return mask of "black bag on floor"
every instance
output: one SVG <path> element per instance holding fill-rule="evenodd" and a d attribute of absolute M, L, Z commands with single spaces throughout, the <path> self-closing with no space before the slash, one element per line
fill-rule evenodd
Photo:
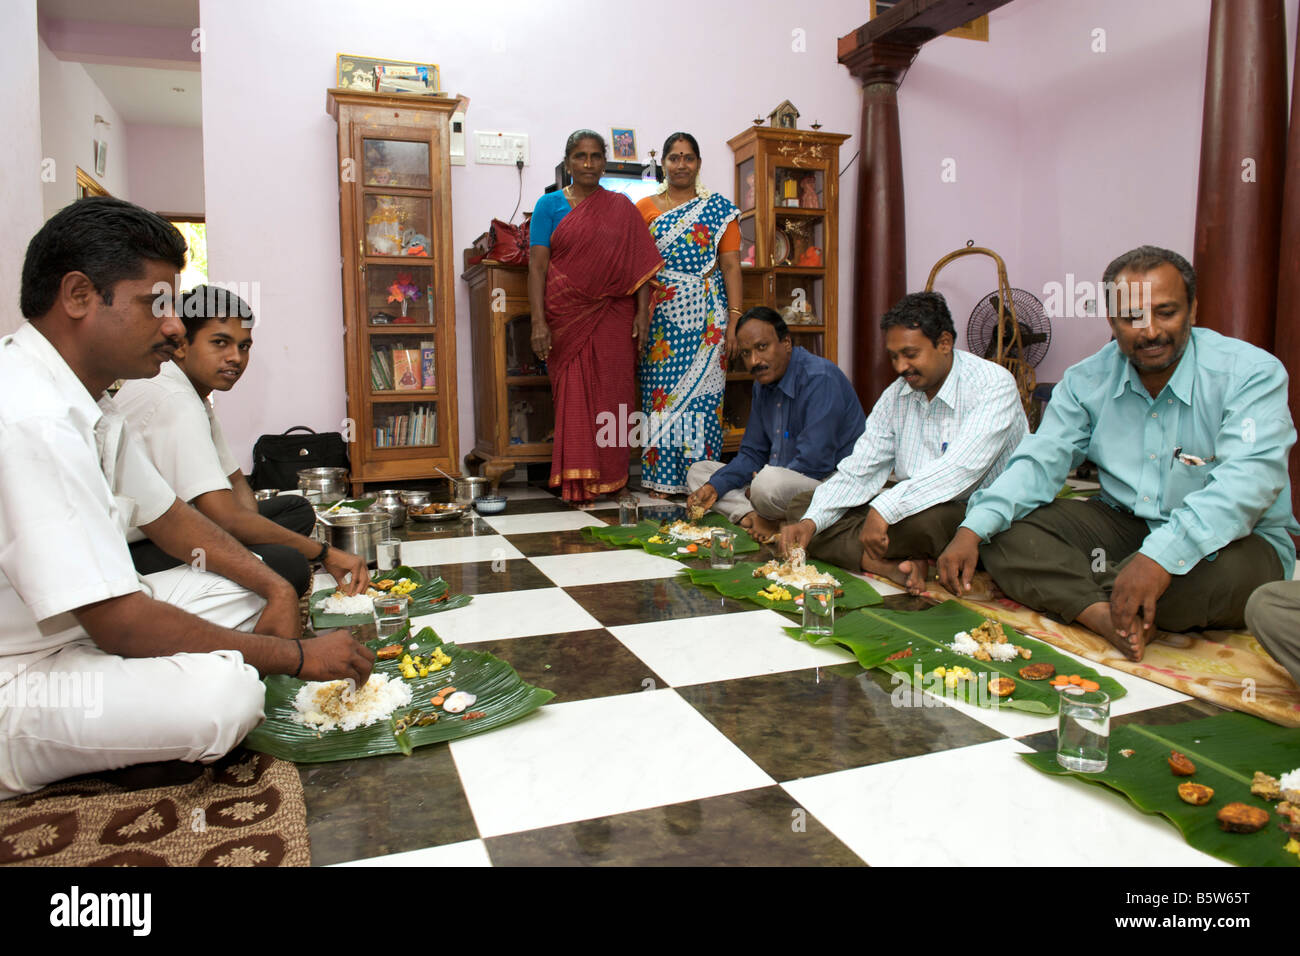
<path fill-rule="evenodd" d="M 293 426 L 280 435 L 261 435 L 254 445 L 251 488 L 290 490 L 298 487 L 297 472 L 303 469 L 325 467 L 351 468 L 346 447 L 340 432 L 317 433 L 306 426 Z M 307 432 L 298 435 L 293 432 Z"/>

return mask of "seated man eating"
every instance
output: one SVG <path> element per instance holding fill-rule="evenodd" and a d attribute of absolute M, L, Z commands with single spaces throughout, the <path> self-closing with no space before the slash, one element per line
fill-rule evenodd
<path fill-rule="evenodd" d="M 851 454 L 839 463 L 835 473 L 813 492 L 802 492 L 791 501 L 779 546 L 784 554 L 797 545 L 813 556 L 852 570 L 862 569 L 884 576 L 920 594 L 930 565 L 952 538 L 965 513 L 965 500 L 974 490 L 989 486 L 1001 473 L 1028 429 L 1015 379 L 1004 367 L 954 348 L 955 330 L 944 296 L 932 291 L 906 295 L 880 319 L 888 357 L 900 378 L 881 394 Z M 882 491 L 891 471 L 899 482 Z"/>
<path fill-rule="evenodd" d="M 256 553 L 302 595 L 311 584 L 309 561 L 320 561 L 346 594 L 358 594 L 370 583 L 366 563 L 361 558 L 308 537 L 316 521 L 314 508 L 301 496 L 284 495 L 259 503 L 231 454 L 208 400 L 212 390 L 230 391 L 247 367 L 252 345 L 252 312 L 245 302 L 226 289 L 201 285 L 181 296 L 177 310 L 185 326 L 185 337 L 156 377 L 125 382 L 113 400 L 133 431 L 141 439 L 153 464 L 177 495 Z M 135 565 L 140 574 L 162 570 L 179 563 L 134 528 L 128 536 Z"/>
<path fill-rule="evenodd" d="M 757 540 L 766 540 L 776 532 L 793 495 L 816 487 L 851 449 L 863 428 L 865 416 L 850 382 L 835 364 L 794 345 L 785 322 L 775 310 L 761 306 L 749 309 L 737 322 L 737 339 L 741 356 L 754 380 L 751 413 L 738 454 L 725 466 L 715 461 L 699 461 L 687 472 L 688 507 L 713 509 L 747 529 Z"/>
<path fill-rule="evenodd" d="M 1003 475 L 990 487 L 971 497 L 964 522 L 939 560 L 941 581 L 956 595 L 968 591 L 978 557 L 1006 595 L 1034 609 L 1048 611 L 1098 632 L 1132 660 L 1140 660 L 1156 629 L 1242 628 L 1247 600 L 1259 585 L 1291 576 L 1296 555 L 1289 535 L 1300 531 L 1293 515 L 1286 457 L 1297 437 L 1287 405 L 1287 372 L 1276 358 L 1259 348 L 1196 326 L 1195 272 L 1183 257 L 1168 250 L 1143 245 L 1111 261 L 1102 278 L 1114 341 L 1067 370 L 1053 392 L 1040 428 L 1020 445 Z M 1099 467 L 1101 491 L 1096 500 L 1054 500 L 1070 470 L 1087 457 Z"/>
<path fill-rule="evenodd" d="M 30 242 L 22 272 L 21 309 L 28 322 L 0 340 L 0 705 L 0 800 L 27 792 L 72 775 L 160 760 L 216 761 L 263 718 L 264 689 L 258 674 L 286 673 L 310 679 L 368 679 L 373 654 L 343 630 L 302 641 L 297 596 L 287 582 L 199 513 L 181 502 L 158 474 L 104 392 L 116 379 L 156 375 L 184 331 L 166 299 L 161 308 L 155 290 L 183 268 L 186 244 L 174 227 L 154 214 L 121 200 L 100 196 L 77 201 L 54 215 Z M 201 548 L 210 573 L 183 566 L 139 579 L 128 552 L 124 532 L 137 525 L 164 550 L 186 561 Z"/>

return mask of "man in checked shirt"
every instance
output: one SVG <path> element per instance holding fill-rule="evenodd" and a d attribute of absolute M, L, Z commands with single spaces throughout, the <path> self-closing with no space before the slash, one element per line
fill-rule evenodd
<path fill-rule="evenodd" d="M 834 474 L 815 490 L 793 497 L 779 541 L 783 553 L 800 546 L 811 556 L 851 569 L 881 574 L 917 594 L 923 590 L 930 562 L 938 557 L 963 520 L 966 497 L 997 479 L 1028 430 L 1015 379 L 1004 367 L 954 348 L 955 330 L 944 296 L 929 291 L 907 295 L 880 319 L 887 353 L 899 379 L 888 387 L 874 407 L 850 456 L 840 461 Z M 883 487 L 892 472 L 898 480 L 891 488 Z"/>

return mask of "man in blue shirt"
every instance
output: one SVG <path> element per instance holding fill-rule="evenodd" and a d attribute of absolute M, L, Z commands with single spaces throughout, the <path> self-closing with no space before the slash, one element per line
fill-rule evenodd
<path fill-rule="evenodd" d="M 743 361 L 754 382 L 750 416 L 738 455 L 726 466 L 714 461 L 699 461 L 687 471 L 688 507 L 712 508 L 747 529 L 756 539 L 765 540 L 776 533 L 790 501 L 797 493 L 815 488 L 851 451 L 865 424 L 865 415 L 850 382 L 835 364 L 794 345 L 785 322 L 775 310 L 761 306 L 750 309 L 737 321 L 737 339 Z"/>
<path fill-rule="evenodd" d="M 979 557 L 1001 589 L 1016 601 L 1079 623 L 1105 637 L 1131 659 L 1139 660 L 1156 629 L 1241 628 L 1246 602 L 1257 586 L 1292 575 L 1296 554 L 1289 535 L 1300 531 L 1291 511 L 1287 456 L 1297 437 L 1287 405 L 1287 374 L 1278 359 L 1260 349 L 1196 325 L 1195 274 L 1183 256 L 1147 245 L 1116 258 L 1105 270 L 1102 287 L 1119 291 L 1108 310 L 1115 341 L 1068 369 L 1053 394 L 1038 432 L 1025 439 L 998 482 L 970 498 L 966 518 L 939 560 L 941 582 L 954 593 L 965 593 Z M 1101 493 L 1095 500 L 1054 500 L 1068 472 L 1086 457 L 1099 465 Z"/>

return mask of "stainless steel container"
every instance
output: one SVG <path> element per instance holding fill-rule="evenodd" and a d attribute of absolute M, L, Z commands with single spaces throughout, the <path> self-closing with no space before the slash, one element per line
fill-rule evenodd
<path fill-rule="evenodd" d="M 389 489 L 391 490 L 382 490 L 374 493 L 375 501 L 369 510 L 376 513 L 381 512 L 387 513 L 391 518 L 391 527 L 399 527 L 405 524 L 407 516 L 407 506 L 403 500 L 403 491 Z"/>
<path fill-rule="evenodd" d="M 356 514 L 334 515 L 320 518 L 319 525 L 324 527 L 330 546 L 362 557 L 368 564 L 377 561 L 377 545 L 389 536 L 391 518 L 387 513 L 364 512 Z"/>
<path fill-rule="evenodd" d="M 343 468 L 313 468 L 297 471 L 299 491 L 320 491 L 322 501 L 329 502 L 340 500 L 347 496 L 348 470 Z"/>
<path fill-rule="evenodd" d="M 260 489 L 254 491 L 255 500 L 259 501 L 268 500 L 275 497 L 280 493 L 278 489 Z"/>
<path fill-rule="evenodd" d="M 491 483 L 490 479 L 482 477 L 453 478 L 453 495 L 456 502 L 469 505 L 475 499 L 488 493 Z"/>

